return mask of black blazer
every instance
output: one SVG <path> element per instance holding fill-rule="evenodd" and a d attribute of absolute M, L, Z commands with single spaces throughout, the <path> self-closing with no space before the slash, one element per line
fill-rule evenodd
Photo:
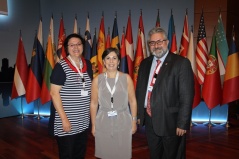
<path fill-rule="evenodd" d="M 185 130 L 189 129 L 190 125 L 192 109 L 193 100 L 194 96 L 194 77 L 190 62 L 188 59 L 170 52 L 169 52 L 160 70 L 154 85 L 151 96 L 150 100 L 151 106 L 152 122 L 155 133 L 160 136 L 172 136 L 176 135 L 176 128 L 186 129 Z M 154 57 L 152 55 L 142 61 L 139 68 L 136 89 L 136 94 L 138 109 L 138 117 L 140 120 L 140 125 L 143 126 L 145 116 L 144 115 L 145 111 L 144 106 L 145 100 L 151 65 Z"/>

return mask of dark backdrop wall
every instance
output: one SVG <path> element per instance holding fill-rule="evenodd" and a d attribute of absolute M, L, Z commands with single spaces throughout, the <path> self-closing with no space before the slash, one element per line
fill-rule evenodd
<path fill-rule="evenodd" d="M 67 35 L 73 32 L 73 27 L 75 15 L 77 15 L 78 26 L 82 35 L 85 32 L 86 18 L 89 11 L 90 19 L 91 35 L 93 36 L 95 27 L 98 34 L 102 12 L 104 12 L 105 32 L 107 32 L 109 26 L 112 33 L 115 12 L 117 12 L 117 18 L 119 35 L 121 41 L 121 35 L 124 27 L 126 27 L 129 13 L 131 9 L 131 16 L 133 33 L 134 49 L 137 41 L 136 37 L 140 15 L 140 11 L 142 8 L 142 13 L 145 32 L 146 36 L 149 29 L 155 26 L 158 9 L 159 9 L 161 26 L 168 30 L 168 25 L 171 12 L 171 8 L 174 16 L 174 20 L 177 37 L 177 44 L 179 48 L 181 38 L 185 13 L 186 9 L 188 9 L 188 20 L 189 26 L 193 25 L 194 19 L 194 1 L 190 0 L 144 0 L 83 0 L 17 0 L 8 0 L 8 16 L 0 16 L 0 61 L 4 58 L 9 59 L 9 66 L 13 67 L 16 61 L 19 33 L 19 29 L 21 31 L 27 59 L 28 63 L 30 63 L 31 54 L 33 46 L 34 37 L 38 28 L 40 17 L 42 17 L 44 48 L 46 43 L 49 30 L 49 26 L 51 15 L 54 17 L 54 28 L 55 42 L 57 45 L 57 40 L 59 29 L 59 24 L 61 16 L 63 15 L 66 34 Z"/>

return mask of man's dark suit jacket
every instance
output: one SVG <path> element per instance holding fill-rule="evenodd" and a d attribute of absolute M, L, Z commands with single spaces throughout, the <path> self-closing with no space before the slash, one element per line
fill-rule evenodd
<path fill-rule="evenodd" d="M 185 130 L 189 129 L 190 125 L 192 109 L 193 100 L 194 96 L 194 77 L 190 61 L 188 59 L 170 52 L 169 52 L 163 63 L 156 80 L 153 88 L 150 100 L 151 105 L 152 121 L 153 127 L 156 134 L 160 136 L 175 136 L 177 127 Z M 136 90 L 136 94 L 138 109 L 138 119 L 140 119 L 140 123 L 141 127 L 144 123 L 145 113 L 144 105 L 147 88 L 149 77 L 151 66 L 154 56 L 152 55 L 142 61 L 140 65 L 138 74 Z"/>

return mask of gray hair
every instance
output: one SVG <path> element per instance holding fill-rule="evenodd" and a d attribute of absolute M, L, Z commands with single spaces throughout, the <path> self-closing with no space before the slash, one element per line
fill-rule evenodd
<path fill-rule="evenodd" d="M 155 27 L 151 29 L 148 34 L 148 41 L 147 39 L 148 43 L 150 41 L 150 37 L 154 34 L 156 33 L 160 33 L 163 34 L 165 40 L 166 38 L 167 40 L 167 33 L 163 28 L 159 27 Z"/>

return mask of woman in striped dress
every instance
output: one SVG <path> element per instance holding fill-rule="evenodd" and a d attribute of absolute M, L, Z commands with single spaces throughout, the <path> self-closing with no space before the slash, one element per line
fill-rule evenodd
<path fill-rule="evenodd" d="M 59 153 L 59 158 L 62 159 L 84 158 L 86 150 L 87 136 L 87 131 L 89 127 L 89 107 L 91 92 L 91 81 L 93 77 L 92 68 L 90 61 L 84 59 L 82 55 L 84 48 L 84 39 L 80 35 L 76 34 L 71 34 L 64 40 L 64 46 L 67 56 L 58 62 L 55 66 L 50 79 L 51 81 L 51 95 L 54 107 L 55 107 L 54 134 L 56 137 Z"/>

